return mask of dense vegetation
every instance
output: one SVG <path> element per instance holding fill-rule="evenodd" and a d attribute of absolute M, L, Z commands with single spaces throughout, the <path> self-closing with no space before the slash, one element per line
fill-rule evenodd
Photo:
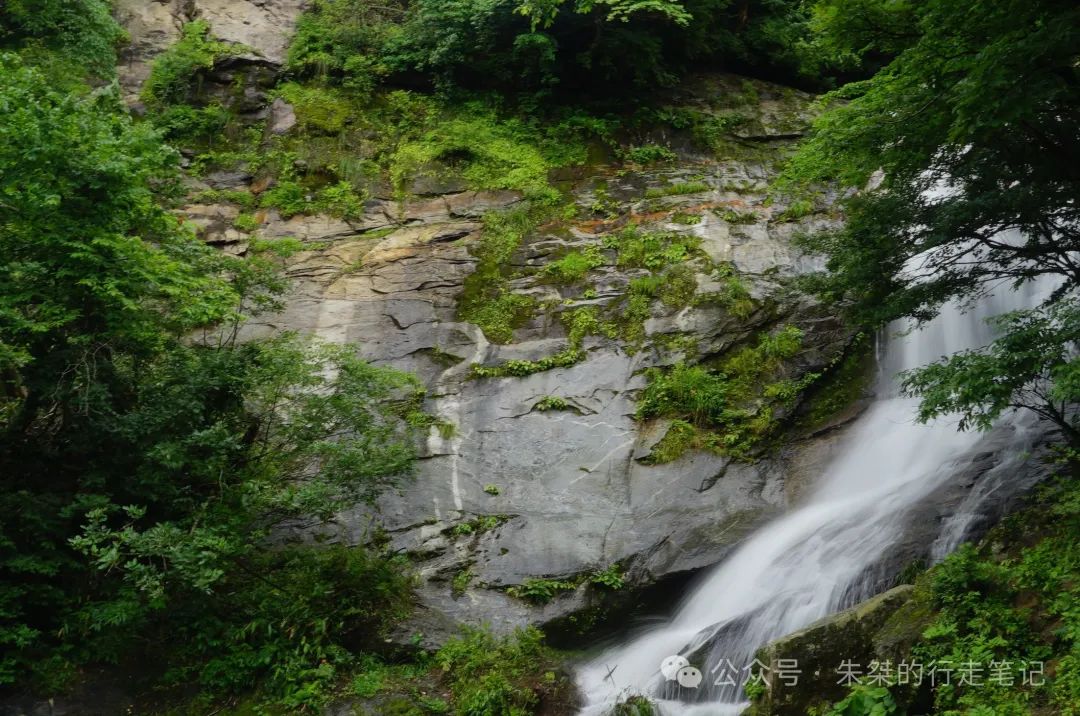
<path fill-rule="evenodd" d="M 408 606 L 411 580 L 396 559 L 361 549 L 314 547 L 283 538 L 282 526 L 295 516 L 322 518 L 373 495 L 408 471 L 413 451 L 405 429 L 418 390 L 411 377 L 362 363 L 345 350 L 313 345 L 291 336 L 239 344 L 237 330 L 251 313 L 274 309 L 282 289 L 274 246 L 242 262 L 207 247 L 162 206 L 176 190 L 178 156 L 147 123 L 134 124 L 113 90 L 91 93 L 76 78 L 107 79 L 114 69 L 114 43 L 121 35 L 104 2 L 5 4 L 3 44 L 20 52 L 0 55 L 0 245 L 5 259 L 0 272 L 0 496 L 5 514 L 0 531 L 0 682 L 53 690 L 68 684 L 86 663 L 123 663 L 148 686 L 199 684 L 206 699 L 234 694 L 260 683 L 279 702 L 301 708 Z"/>
<path fill-rule="evenodd" d="M 947 301 L 969 302 L 992 291 L 1022 288 L 1049 296 L 1040 307 L 997 318 L 1001 338 L 985 350 L 967 352 L 907 376 L 906 389 L 922 398 L 923 417 L 961 412 L 965 427 L 984 428 L 1009 407 L 1028 407 L 1054 422 L 1077 445 L 1076 372 L 1080 366 L 1072 349 L 1078 331 L 1076 303 L 1080 177 L 1076 172 L 1080 131 L 1080 72 L 1076 63 L 1080 40 L 1080 8 L 1068 1 L 959 3 L 943 1 L 910 4 L 890 2 L 822 3 L 814 16 L 824 45 L 841 61 L 860 62 L 869 56 L 894 58 L 868 80 L 849 84 L 825 100 L 846 101 L 822 116 L 811 139 L 788 171 L 795 183 L 835 179 L 850 187 L 867 187 L 846 202 L 847 225 L 835 234 L 810 237 L 809 244 L 829 255 L 831 273 L 822 286 L 831 301 L 850 301 L 859 319 L 875 324 L 901 316 L 927 320 Z"/>
<path fill-rule="evenodd" d="M 601 87 L 606 98 L 671 85 L 688 69 L 712 66 L 749 68 L 792 77 L 801 75 L 796 48 L 805 31 L 806 15 L 797 0 L 484 0 L 389 2 L 366 0 L 319 0 L 301 23 L 289 60 L 289 68 L 302 75 L 325 77 L 330 82 L 366 92 L 382 81 L 434 84 L 446 88 L 496 89 L 514 95 L 532 95 L 534 101 L 554 93 L 569 97 Z"/>
<path fill-rule="evenodd" d="M 969 301 L 1000 286 L 1038 284 L 1048 296 L 1042 306 L 999 318 L 1000 340 L 907 376 L 906 388 L 922 399 L 924 418 L 959 410 L 967 427 L 984 428 L 1010 406 L 1036 409 L 1078 447 L 1077 381 L 1080 124 L 1080 10 L 1070 0 L 928 0 L 316 0 L 302 17 L 279 83 L 270 91 L 296 108 L 297 131 L 269 139 L 200 81 L 216 64 L 240 52 L 196 19 L 155 63 L 141 94 L 147 117 L 132 119 L 111 83 L 122 33 L 106 0 L 10 0 L 0 7 L 0 573 L 0 687 L 54 692 L 80 680 L 92 665 L 119 664 L 159 701 L 197 692 L 196 709 L 252 692 L 287 713 L 315 709 L 336 693 L 368 697 L 389 689 L 416 692 L 393 708 L 401 713 L 524 714 L 561 695 L 555 659 L 532 630 L 505 641 L 474 632 L 411 664 L 388 665 L 379 655 L 386 630 L 409 611 L 412 581 L 405 561 L 370 547 L 342 547 L 317 524 L 407 478 L 413 456 L 410 426 L 430 426 L 415 379 L 295 336 L 239 341 L 245 320 L 276 308 L 286 287 L 278 268 L 297 243 L 256 241 L 242 261 L 207 247 L 167 210 L 181 196 L 178 145 L 193 175 L 241 162 L 272 188 L 200 197 L 239 206 L 236 229 L 252 231 L 263 208 L 288 216 L 318 211 L 353 221 L 375 190 L 401 198 L 448 167 L 471 189 L 520 191 L 526 200 L 514 211 L 488 215 L 458 310 L 493 342 L 508 342 L 539 306 L 510 289 L 509 259 L 530 231 L 571 211 L 549 180 L 553 169 L 586 163 L 591 142 L 630 165 L 672 161 L 672 150 L 640 139 L 656 123 L 685 132 L 708 150 L 729 149 L 726 132 L 739 121 L 666 106 L 663 94 L 700 69 L 730 69 L 819 89 L 857 78 L 826 97 L 814 134 L 792 162 L 780 191 L 802 196 L 827 185 L 844 187 L 845 228 L 805 238 L 830 264 L 812 286 L 866 330 L 898 317 L 927 319 L 949 300 Z M 1046 657 L 1057 671 L 1046 693 L 943 690 L 933 695 L 935 713 L 1025 713 L 1031 702 L 1067 713 L 1077 704 L 1076 491 L 1068 483 L 1049 495 L 1038 545 L 1003 560 L 965 550 L 933 574 L 935 620 L 916 649 L 928 656 Z M 801 350 L 799 329 L 785 326 L 756 336 L 707 366 L 682 363 L 651 372 L 638 417 L 673 420 L 651 459 L 663 463 L 696 446 L 751 460 L 785 408 L 818 376 L 788 377 L 784 364 Z M 544 359 L 473 367 L 475 378 L 525 375 L 582 360 L 584 337 L 600 334 L 638 351 L 651 306 L 685 307 L 698 288 L 688 265 L 705 266 L 691 237 L 629 225 L 592 250 L 566 253 L 542 270 L 545 281 L 578 286 L 604 261 L 642 272 L 609 315 L 585 308 L 560 313 L 568 348 Z M 726 266 L 707 265 L 726 292 L 712 298 L 745 319 L 757 306 Z M 516 588 L 518 597 L 540 603 L 579 583 L 535 579 Z M 858 692 L 837 713 L 879 713 L 892 694 Z M 615 565 L 581 580 L 615 590 L 623 580 Z M 703 189 L 694 181 L 652 190 L 651 200 Z M 591 219 L 621 221 L 599 189 Z M 437 681 L 446 699 L 418 692 L 425 679 Z M 316 524 L 305 541 L 292 528 L 300 517 Z M 536 409 L 566 410 L 566 401 L 550 395 Z M 805 197 L 788 205 L 791 218 L 814 205 Z M 1016 607 L 1019 595 L 1037 595 L 1035 606 Z M 752 86 L 730 103 L 754 103 Z"/>

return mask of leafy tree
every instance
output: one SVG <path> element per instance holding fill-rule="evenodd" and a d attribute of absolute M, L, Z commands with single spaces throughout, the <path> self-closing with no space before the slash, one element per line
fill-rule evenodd
<path fill-rule="evenodd" d="M 705 64 L 751 67 L 794 75 L 798 61 L 794 49 L 805 34 L 807 18 L 798 0 L 513 0 L 417 0 L 411 3 L 364 0 L 319 0 L 302 20 L 288 65 L 294 72 L 325 77 L 343 84 L 355 83 L 365 91 L 384 79 L 411 86 L 424 79 L 446 88 L 494 88 L 514 94 L 558 91 L 565 95 L 589 94 L 622 99 L 674 84 L 680 71 Z"/>
<path fill-rule="evenodd" d="M 29 61 L 44 67 L 52 80 L 66 86 L 84 79 L 87 74 L 94 79 L 107 80 L 115 76 L 116 48 L 126 35 L 112 17 L 111 4 L 108 0 L 7 0 L 0 8 L 0 50 L 17 50 Z"/>
<path fill-rule="evenodd" d="M 1071 299 L 1080 278 L 1080 204 L 1080 63 L 1080 8 L 1067 0 L 983 0 L 979 2 L 864 0 L 851 3 L 826 0 L 815 5 L 814 24 L 820 34 L 817 48 L 848 64 L 888 59 L 887 64 L 869 79 L 849 84 L 826 99 L 834 105 L 816 122 L 815 133 L 788 168 L 788 186 L 832 180 L 861 190 L 845 202 L 849 221 L 841 231 L 808 239 L 809 246 L 827 254 L 831 275 L 818 286 L 834 301 L 850 301 L 858 319 L 877 324 L 902 315 L 927 320 L 948 300 L 971 301 L 992 290 L 1042 279 L 1059 285 L 1049 303 Z M 1070 337 L 1073 310 L 1044 308 L 1003 320 L 999 327 L 1012 334 L 977 358 L 970 354 L 909 378 L 908 388 L 925 396 L 923 417 L 960 409 L 967 425 L 984 426 L 1006 407 L 1020 403 L 1047 413 L 1076 398 L 1068 381 L 1063 343 L 1055 346 L 1039 369 L 1024 357 L 1007 355 L 1035 335 L 1046 349 Z"/>
<path fill-rule="evenodd" d="M 690 23 L 692 17 L 680 0 L 577 0 L 573 6 L 574 11 L 580 14 L 589 14 L 595 11 L 605 14 L 605 21 L 627 21 L 635 14 L 651 14 L 684 26 Z M 534 30 L 537 26 L 551 27 L 561 7 L 566 4 L 566 0 L 522 0 L 516 8 L 516 12 L 529 17 Z"/>
<path fill-rule="evenodd" d="M 360 549 L 325 550 L 293 544 L 283 529 L 301 517 L 316 525 L 349 505 L 369 499 L 409 470 L 413 453 L 403 427 L 420 398 L 414 378 L 366 364 L 345 348 L 321 347 L 291 336 L 238 344 L 239 325 L 249 313 L 274 308 L 283 286 L 271 258 L 233 259 L 208 247 L 158 203 L 175 181 L 176 155 L 147 124 L 134 124 L 111 92 L 89 97 L 55 90 L 47 76 L 10 53 L 0 58 L 0 253 L 0 523 L 0 685 L 33 678 L 41 688 L 53 688 L 82 663 L 141 659 L 169 670 L 166 682 L 198 680 L 211 696 L 253 687 L 263 680 L 279 701 L 298 708 L 313 704 L 334 671 L 408 605 L 409 578 L 400 564 Z"/>

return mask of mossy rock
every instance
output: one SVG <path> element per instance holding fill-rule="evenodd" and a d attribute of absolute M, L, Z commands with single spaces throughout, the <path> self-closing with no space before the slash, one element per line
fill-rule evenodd
<path fill-rule="evenodd" d="M 932 601 L 932 573 L 928 572 L 919 578 L 909 592 L 910 598 L 895 610 L 873 637 L 873 650 L 876 657 L 880 660 L 900 661 L 908 656 L 913 645 L 918 641 L 925 630 L 934 620 L 936 616 Z"/>
<path fill-rule="evenodd" d="M 875 638 L 884 625 L 912 598 L 914 586 L 902 585 L 844 611 L 821 620 L 800 631 L 771 643 L 758 652 L 757 659 L 769 668 L 765 675 L 767 689 L 755 702 L 751 713 L 755 716 L 804 716 L 811 708 L 842 699 L 848 688 L 839 684 L 836 669 L 845 661 L 861 666 L 863 672 L 875 657 Z M 778 672 L 782 660 L 797 660 L 797 668 L 801 671 L 796 685 L 788 686 L 780 679 Z"/>

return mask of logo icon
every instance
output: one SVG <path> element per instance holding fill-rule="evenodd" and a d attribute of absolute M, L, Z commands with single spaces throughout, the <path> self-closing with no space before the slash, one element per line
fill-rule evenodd
<path fill-rule="evenodd" d="M 661 673 L 667 681 L 677 681 L 680 686 L 687 688 L 697 689 L 704 677 L 698 668 L 693 667 L 685 657 L 678 655 L 667 656 L 661 663 L 660 668 Z"/>
<path fill-rule="evenodd" d="M 667 656 L 661 663 L 660 670 L 666 680 L 671 681 L 676 679 L 679 671 L 684 668 L 689 666 L 689 661 L 685 658 L 679 655 Z"/>
<path fill-rule="evenodd" d="M 683 687 L 695 689 L 699 686 L 703 679 L 702 673 L 696 668 L 692 666 L 686 666 L 678 671 L 677 676 L 678 683 Z"/>

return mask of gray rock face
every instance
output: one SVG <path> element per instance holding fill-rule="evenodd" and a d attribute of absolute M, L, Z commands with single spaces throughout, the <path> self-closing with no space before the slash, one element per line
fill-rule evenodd
<path fill-rule="evenodd" d="M 130 41 L 122 56 L 118 72 L 121 86 L 128 95 L 134 97 L 149 74 L 152 59 L 176 41 L 184 24 L 195 19 L 204 19 L 210 24 L 213 34 L 221 40 L 249 48 L 252 61 L 262 61 L 271 66 L 279 66 L 283 63 L 296 21 L 306 4 L 305 0 L 114 0 L 114 13 L 130 35 Z"/>
<path fill-rule="evenodd" d="M 492 345 L 477 326 L 457 320 L 457 300 L 476 262 L 470 250 L 479 237 L 479 215 L 518 202 L 515 193 L 460 192 L 400 205 L 375 201 L 361 221 L 350 224 L 323 217 L 296 217 L 284 223 L 271 214 L 261 231 L 264 237 L 290 236 L 331 245 L 296 255 L 287 269 L 295 288 L 284 312 L 248 326 L 251 336 L 287 329 L 316 334 L 325 340 L 354 344 L 365 359 L 416 373 L 429 386 L 429 411 L 455 428 L 449 435 L 432 428 L 423 445 L 416 477 L 382 499 L 377 513 L 362 510 L 339 516 L 339 537 L 350 542 L 364 542 L 377 527 L 389 535 L 393 547 L 415 556 L 422 578 L 420 616 L 400 634 L 403 641 L 418 633 L 435 640 L 456 622 L 489 623 L 497 630 L 556 619 L 592 603 L 588 586 L 566 589 L 544 607 L 507 596 L 505 589 L 535 579 L 574 581 L 618 562 L 630 584 L 643 584 L 714 563 L 751 530 L 786 507 L 785 477 L 806 460 L 820 461 L 829 452 L 830 436 L 789 446 L 780 456 L 754 464 L 739 464 L 709 452 L 693 452 L 662 466 L 641 461 L 666 430 L 666 422 L 642 423 L 634 418 L 645 367 L 671 363 L 679 355 L 651 347 L 635 352 L 619 341 L 593 336 L 584 341 L 585 361 L 523 377 L 471 379 L 470 365 L 541 359 L 568 345 L 556 313 L 576 306 L 602 305 L 625 289 L 631 275 L 611 264 L 595 269 L 596 298 L 563 298 L 581 290 L 538 282 L 534 271 L 562 250 L 598 245 L 605 228 L 574 227 L 570 235 L 531 236 L 515 258 L 527 275 L 512 282 L 517 291 L 555 300 L 559 308 L 518 330 L 513 344 Z M 739 319 L 709 301 L 677 310 L 657 309 L 645 328 L 650 337 L 690 335 L 704 353 L 723 352 L 751 333 L 783 320 L 801 325 L 808 335 L 801 369 L 820 367 L 844 347 L 849 335 L 809 300 L 794 296 L 774 310 Z M 755 295 L 772 295 L 780 279 L 809 267 L 787 240 L 793 229 L 762 205 L 764 194 L 750 190 L 738 198 L 760 212 L 755 224 L 732 225 L 706 210 L 699 225 L 666 227 L 695 232 L 709 256 L 724 262 L 753 254 L 742 267 Z M 672 205 L 699 206 L 726 200 L 716 168 L 702 167 L 710 186 L 697 194 L 673 198 Z M 683 169 L 620 177 L 619 182 L 638 184 L 637 200 L 648 185 L 679 181 Z M 568 410 L 540 411 L 535 405 L 547 395 L 565 399 Z M 498 517 L 497 527 L 464 532 L 461 526 L 482 517 Z M 451 588 L 451 580 L 467 572 L 470 586 L 458 595 Z M 707 273 L 701 273 L 698 292 L 705 294 L 716 288 Z M 362 231 L 386 227 L 392 233 L 366 239 Z M 207 224 L 207 240 L 219 240 L 215 226 Z M 194 220 L 214 212 L 193 206 Z M 579 190 L 585 202 L 591 183 L 586 179 Z"/>
<path fill-rule="evenodd" d="M 294 284 L 284 312 L 248 324 L 249 337 L 291 329 L 355 347 L 364 358 L 413 372 L 429 387 L 427 409 L 444 424 L 422 440 L 416 477 L 382 499 L 377 511 L 358 509 L 337 519 L 338 538 L 360 544 L 381 530 L 395 548 L 413 555 L 423 581 L 416 622 L 403 626 L 402 641 L 421 631 L 432 644 L 459 622 L 490 622 L 497 630 L 556 619 L 591 606 L 596 596 L 588 575 L 617 564 L 632 587 L 715 563 L 754 527 L 783 510 L 797 483 L 810 483 L 836 444 L 832 433 L 799 442 L 756 464 L 735 463 L 714 453 L 691 451 L 672 463 L 651 466 L 646 459 L 668 428 L 666 421 L 636 421 L 637 394 L 647 385 L 643 370 L 684 360 L 691 342 L 698 355 L 717 356 L 782 322 L 799 326 L 807 337 L 790 377 L 821 369 L 842 350 L 850 336 L 822 307 L 786 288 L 786 279 L 819 266 L 792 246 L 795 233 L 835 226 L 827 206 L 796 220 L 765 196 L 777 159 L 771 149 L 748 151 L 743 158 L 702 157 L 672 141 L 685 158 L 678 166 L 652 171 L 595 171 L 568 186 L 584 216 L 598 203 L 612 202 L 619 215 L 657 229 L 697 236 L 703 256 L 686 264 L 695 273 L 698 300 L 676 310 L 655 302 L 645 323 L 643 347 L 595 335 L 584 339 L 584 361 L 523 377 L 473 379 L 471 365 L 542 359 L 566 348 L 568 339 L 558 315 L 575 307 L 614 307 L 641 270 L 618 267 L 611 256 L 590 273 L 591 295 L 538 278 L 544 264 L 572 250 L 597 249 L 619 222 L 581 221 L 555 233 L 530 236 L 512 260 L 511 289 L 547 306 L 506 345 L 492 345 L 477 326 L 458 320 L 458 301 L 477 260 L 473 253 L 484 213 L 508 208 L 522 199 L 512 191 L 472 191 L 445 166 L 427 165 L 412 178 L 408 200 L 372 199 L 360 220 L 345 221 L 326 216 L 280 217 L 273 209 L 255 212 L 256 232 L 236 229 L 236 206 L 194 205 L 181 212 L 206 240 L 234 254 L 244 254 L 253 233 L 264 239 L 295 237 L 311 247 L 289 259 L 286 271 Z M 125 88 L 133 94 L 147 75 L 152 58 L 175 41 L 184 22 L 205 18 L 215 37 L 251 50 L 211 72 L 208 93 L 231 85 L 244 72 L 245 94 L 234 109 L 249 116 L 266 116 L 268 135 L 288 133 L 297 121 L 291 107 L 279 100 L 268 104 L 264 91 L 280 64 L 302 0 L 171 0 L 167 2 L 117 1 L 117 12 L 133 38 L 120 75 Z M 738 127 L 743 142 L 781 146 L 804 129 L 811 97 L 762 83 L 721 76 L 693 82 L 686 100 Z M 712 269 L 723 264 L 738 272 L 757 305 L 748 315 L 736 315 L 714 298 L 726 287 Z M 505 590 L 540 579 L 560 581 L 557 596 L 542 607 L 511 596 Z M 241 168 L 204 177 L 207 188 L 243 188 L 255 181 Z M 536 403 L 550 395 L 566 401 L 566 410 L 539 410 Z"/>

